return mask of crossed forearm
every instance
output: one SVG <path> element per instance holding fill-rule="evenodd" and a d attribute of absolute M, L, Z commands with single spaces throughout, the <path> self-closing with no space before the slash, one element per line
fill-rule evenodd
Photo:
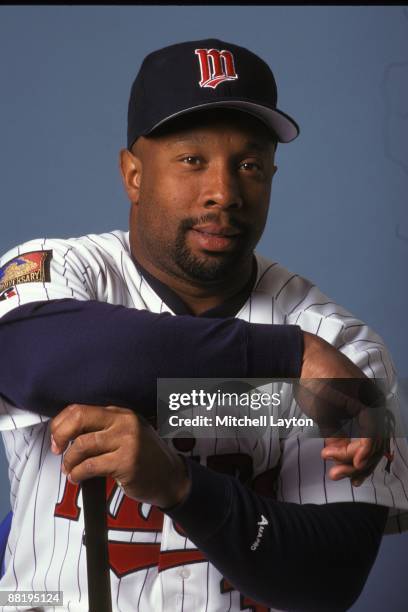
<path fill-rule="evenodd" d="M 295 326 L 249 324 L 239 319 L 209 319 L 190 316 L 173 316 L 167 313 L 159 314 L 99 302 L 65 299 L 46 302 L 34 302 L 18 307 L 0 319 L 0 345 L 7 348 L 7 358 L 3 358 L 0 374 L 0 394 L 15 406 L 47 416 L 54 416 L 68 404 L 75 403 L 137 407 L 140 413 L 148 416 L 156 413 L 156 380 L 161 377 L 224 377 L 229 378 L 252 377 L 297 377 L 300 373 L 302 361 L 302 331 Z"/>

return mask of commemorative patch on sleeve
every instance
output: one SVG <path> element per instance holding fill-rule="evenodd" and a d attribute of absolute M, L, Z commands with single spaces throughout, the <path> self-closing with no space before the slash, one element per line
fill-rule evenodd
<path fill-rule="evenodd" d="M 50 282 L 50 264 L 52 257 L 52 250 L 36 251 L 25 253 L 14 258 L 5 264 L 0 269 L 0 294 L 13 286 L 24 283 L 37 282 Z"/>

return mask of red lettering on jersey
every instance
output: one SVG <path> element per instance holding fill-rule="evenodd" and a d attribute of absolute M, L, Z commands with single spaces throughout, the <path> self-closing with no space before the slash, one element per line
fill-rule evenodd
<path fill-rule="evenodd" d="M 199 562 L 205 561 L 206 559 L 205 555 L 197 549 L 182 549 L 178 550 L 174 550 L 162 551 L 160 554 L 158 571 L 163 571 L 177 566 Z"/>
<path fill-rule="evenodd" d="M 108 547 L 110 566 L 115 574 L 119 578 L 139 570 L 157 566 L 159 562 L 160 542 L 156 543 L 143 543 L 115 541 L 109 540 Z"/>
<path fill-rule="evenodd" d="M 125 495 L 112 478 L 107 478 L 107 528 L 117 531 L 132 531 L 161 533 L 163 524 L 163 514 L 157 507 L 134 500 Z M 157 566 L 159 562 L 160 542 L 151 542 L 145 543 L 120 541 L 109 539 L 108 548 L 110 566 L 118 578 L 120 578 L 133 572 L 151 567 Z M 114 496 L 120 495 L 117 505 L 113 510 Z"/>
<path fill-rule="evenodd" d="M 133 572 L 151 567 L 158 566 L 159 571 L 186 564 L 205 560 L 204 555 L 196 549 L 190 550 L 186 549 L 166 551 L 160 554 L 160 542 L 150 542 L 146 543 L 121 541 L 109 539 L 108 548 L 110 567 L 119 579 L 120 578 Z M 133 500 L 122 493 L 117 484 L 112 478 L 108 477 L 106 489 L 107 505 L 107 529 L 118 531 L 139 531 L 157 533 L 161 533 L 163 522 L 163 513 L 156 507 Z M 79 484 L 73 484 L 66 480 L 62 501 L 55 505 L 54 515 L 65 519 L 78 520 L 82 509 L 77 504 L 80 488 Z M 118 492 L 121 496 L 117 501 L 117 505 L 112 512 L 111 507 Z"/>
<path fill-rule="evenodd" d="M 132 499 L 123 494 L 113 515 L 110 510 L 113 498 L 119 489 L 117 483 L 111 478 L 107 478 L 107 500 L 108 504 L 107 523 L 108 529 L 113 529 L 123 531 L 138 531 L 161 532 L 163 524 L 163 514 L 157 507 L 142 503 Z"/>
<path fill-rule="evenodd" d="M 77 521 L 80 515 L 81 510 L 77 504 L 80 488 L 79 484 L 73 484 L 66 479 L 65 486 L 63 496 L 61 501 L 55 505 L 54 516 L 61 517 L 66 519 L 73 520 Z"/>

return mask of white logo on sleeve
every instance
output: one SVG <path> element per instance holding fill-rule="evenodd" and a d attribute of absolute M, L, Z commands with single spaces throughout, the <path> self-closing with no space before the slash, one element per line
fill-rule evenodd
<path fill-rule="evenodd" d="M 257 549 L 260 543 L 266 525 L 270 524 L 269 523 L 267 519 L 264 515 L 261 515 L 261 519 L 257 524 L 259 527 L 258 531 L 257 536 L 254 542 L 251 546 L 251 550 L 254 551 Z"/>

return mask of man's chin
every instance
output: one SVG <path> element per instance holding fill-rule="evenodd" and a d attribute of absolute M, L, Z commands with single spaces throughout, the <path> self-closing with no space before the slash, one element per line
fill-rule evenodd
<path fill-rule="evenodd" d="M 201 282 L 219 282 L 231 275 L 236 269 L 240 259 L 236 253 L 226 252 L 207 252 L 197 256 L 190 252 L 185 252 L 178 254 L 177 263 L 179 267 L 191 280 Z"/>

